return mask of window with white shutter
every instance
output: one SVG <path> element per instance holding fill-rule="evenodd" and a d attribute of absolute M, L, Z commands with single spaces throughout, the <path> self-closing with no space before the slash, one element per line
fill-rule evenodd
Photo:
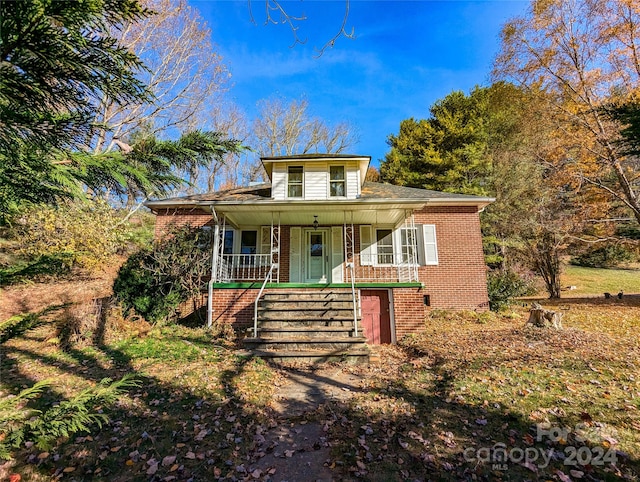
<path fill-rule="evenodd" d="M 368 225 L 360 225 L 360 264 L 363 266 L 369 266 L 373 265 L 372 234 L 372 226 Z"/>
<path fill-rule="evenodd" d="M 436 234 L 436 225 L 426 225 L 422 225 L 422 253 L 423 255 L 421 260 L 423 265 L 438 265 L 438 254 Z"/>

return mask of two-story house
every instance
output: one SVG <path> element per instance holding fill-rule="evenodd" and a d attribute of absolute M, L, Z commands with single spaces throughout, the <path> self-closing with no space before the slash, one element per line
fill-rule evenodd
<path fill-rule="evenodd" d="M 216 192 L 147 202 L 147 206 L 157 215 L 156 236 L 161 237 L 171 225 L 211 226 L 216 240 L 212 257 L 212 280 L 208 289 L 209 322 L 220 321 L 252 329 L 250 339 L 264 341 L 273 338 L 279 339 L 278 347 L 299 347 L 300 338 L 361 338 L 363 333 L 369 343 L 391 343 L 423 326 L 425 315 L 431 308 L 487 310 L 488 303 L 479 214 L 494 199 L 402 187 L 364 181 L 371 157 L 336 153 L 262 158 L 270 182 Z M 284 319 L 297 320 L 298 326 L 291 330 L 282 324 Z M 320 323 L 304 322 L 307 316 Z M 331 345 L 338 353 L 338 342 Z"/>

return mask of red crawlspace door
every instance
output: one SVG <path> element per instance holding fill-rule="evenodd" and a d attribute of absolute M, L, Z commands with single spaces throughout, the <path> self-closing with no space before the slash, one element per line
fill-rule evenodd
<path fill-rule="evenodd" d="M 387 290 L 362 290 L 360 295 L 362 319 L 362 326 L 368 343 L 373 344 L 378 344 L 391 343 L 392 339 L 391 334 L 391 330 L 389 306 L 389 295 Z"/>

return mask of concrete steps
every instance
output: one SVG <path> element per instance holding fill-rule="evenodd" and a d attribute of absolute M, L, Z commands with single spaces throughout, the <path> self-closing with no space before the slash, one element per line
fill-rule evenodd
<path fill-rule="evenodd" d="M 253 329 L 249 329 L 244 344 L 248 354 L 278 361 L 302 361 L 315 362 L 344 360 L 355 363 L 368 363 L 369 353 L 365 336 L 355 336 L 353 313 L 353 300 L 350 292 L 321 290 L 315 291 L 308 290 L 303 292 L 281 293 L 266 293 L 259 303 L 258 312 L 258 334 L 254 336 Z"/>

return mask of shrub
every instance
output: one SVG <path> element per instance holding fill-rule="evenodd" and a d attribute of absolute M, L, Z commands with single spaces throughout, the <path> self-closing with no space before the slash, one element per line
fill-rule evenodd
<path fill-rule="evenodd" d="M 210 273 L 211 239 L 211 232 L 186 226 L 175 230 L 162 242 L 156 245 L 153 249 L 143 250 L 131 256 L 120 269 L 113 288 L 115 296 L 121 302 L 125 312 L 131 310 L 151 322 L 173 318 L 179 305 L 200 293 L 206 282 Z"/>
<path fill-rule="evenodd" d="M 571 259 L 571 264 L 585 267 L 600 268 L 610 268 L 615 267 L 623 263 L 634 261 L 637 257 L 634 252 L 621 245 L 611 244 L 593 249 Z"/>
<path fill-rule="evenodd" d="M 0 400 L 0 459 L 10 459 L 12 451 L 22 446 L 25 441 L 32 440 L 38 449 L 47 450 L 54 446 L 56 441 L 62 437 L 68 437 L 78 432 L 89 432 L 92 425 L 96 424 L 101 427 L 103 423 L 108 422 L 108 418 L 103 412 L 104 406 L 113 404 L 130 388 L 140 386 L 140 382 L 127 375 L 120 380 L 114 382 L 109 379 L 104 379 L 96 385 L 86 389 L 69 400 L 64 400 L 43 411 L 30 408 L 26 403 L 38 397 L 47 386 L 51 385 L 52 381 L 44 380 L 24 390 L 14 397 L 6 397 Z"/>
<path fill-rule="evenodd" d="M 495 270 L 488 273 L 488 287 L 489 305 L 491 311 L 499 311 L 509 306 L 513 298 L 532 294 L 536 291 L 532 281 L 525 278 L 513 270 Z"/>
<path fill-rule="evenodd" d="M 100 200 L 87 203 L 69 203 L 57 207 L 49 206 L 36 206 L 24 209 L 14 220 L 13 224 L 7 231 L 8 236 L 20 243 L 16 254 L 31 260 L 25 268 L 25 275 L 33 274 L 37 275 L 40 265 L 44 264 L 54 269 L 53 273 L 63 273 L 70 268 L 77 268 L 92 270 L 105 265 L 113 255 L 119 252 L 125 244 L 125 234 L 128 229 L 127 224 L 122 222 L 123 216 L 105 202 Z"/>

